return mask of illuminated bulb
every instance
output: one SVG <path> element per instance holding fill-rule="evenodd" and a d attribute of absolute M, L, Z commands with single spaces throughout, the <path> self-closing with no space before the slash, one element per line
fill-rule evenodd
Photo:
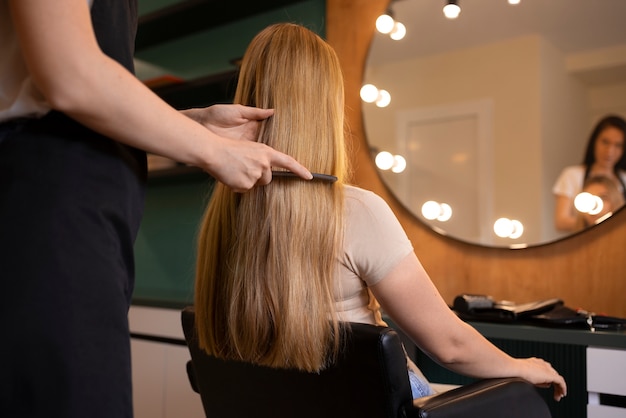
<path fill-rule="evenodd" d="M 426 201 L 422 206 L 421 210 L 422 214 L 425 218 L 429 220 L 433 220 L 440 216 L 441 208 L 438 202 L 432 201 Z"/>
<path fill-rule="evenodd" d="M 594 207 L 588 212 L 591 215 L 596 215 L 600 213 L 602 211 L 603 207 L 603 202 L 601 198 L 597 196 L 593 195 L 592 195 L 594 203 Z"/>
<path fill-rule="evenodd" d="M 494 231 L 497 236 L 504 238 L 508 237 L 514 232 L 514 227 L 513 223 L 510 219 L 506 218 L 500 218 L 495 221 L 494 226 Z"/>
<path fill-rule="evenodd" d="M 390 153 L 386 151 L 381 151 L 383 152 L 378 153 L 375 159 L 376 166 L 380 169 L 383 170 L 388 170 L 393 167 L 394 163 L 394 156 Z"/>
<path fill-rule="evenodd" d="M 389 34 L 394 28 L 394 19 L 390 16 L 386 14 L 383 14 L 378 17 L 376 21 L 376 27 L 379 32 L 385 34 Z"/>
<path fill-rule="evenodd" d="M 404 171 L 407 165 L 406 161 L 404 157 L 400 155 L 396 155 L 392 158 L 394 158 L 394 162 L 392 168 L 391 166 L 391 171 L 395 173 L 400 173 Z"/>
<path fill-rule="evenodd" d="M 440 203 L 433 201 L 426 201 L 422 206 L 422 214 L 426 219 L 431 220 L 437 220 L 441 222 L 446 222 L 451 218 L 452 214 L 452 209 L 449 204 L 444 203 Z"/>
<path fill-rule="evenodd" d="M 376 101 L 378 99 L 379 95 L 378 89 L 373 85 L 371 84 L 367 84 L 363 86 L 362 87 L 360 91 L 360 96 L 363 101 L 367 103 L 372 103 Z"/>
<path fill-rule="evenodd" d="M 391 39 L 396 40 L 400 40 L 404 38 L 406 34 L 406 27 L 400 22 L 395 22 L 393 29 L 390 33 L 390 35 Z"/>
<path fill-rule="evenodd" d="M 596 203 L 593 195 L 587 192 L 582 192 L 577 195 L 574 200 L 574 205 L 577 210 L 582 213 L 588 213 L 596 207 Z"/>
<path fill-rule="evenodd" d="M 451 217 L 452 215 L 452 211 L 451 206 L 445 203 L 441 203 L 440 206 L 440 214 L 437 218 L 438 221 L 444 222 L 448 221 Z"/>
<path fill-rule="evenodd" d="M 385 107 L 389 105 L 391 101 L 391 97 L 390 93 L 385 90 L 382 89 L 378 91 L 378 95 L 376 101 L 376 106 L 380 107 L 381 108 Z"/>
<path fill-rule="evenodd" d="M 523 225 L 520 221 L 516 220 L 512 220 L 513 230 L 509 236 L 509 238 L 514 239 L 520 238 L 522 235 L 524 231 L 524 229 Z"/>
<path fill-rule="evenodd" d="M 523 225 L 520 221 L 513 219 L 513 220 L 506 218 L 499 218 L 494 224 L 494 231 L 496 235 L 502 238 L 506 238 L 515 239 L 519 238 L 523 235 L 524 229 Z"/>
<path fill-rule="evenodd" d="M 461 9 L 457 4 L 449 3 L 444 6 L 443 11 L 444 14 L 446 18 L 451 19 L 456 19 L 459 15 L 461 11 Z"/>
<path fill-rule="evenodd" d="M 516 5 L 520 3 L 520 0 L 508 0 L 508 3 L 511 5 Z"/>

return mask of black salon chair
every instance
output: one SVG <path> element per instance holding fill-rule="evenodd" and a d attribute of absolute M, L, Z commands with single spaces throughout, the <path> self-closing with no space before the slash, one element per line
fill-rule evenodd
<path fill-rule="evenodd" d="M 302 417 L 320 418 L 335 417 L 403 417 L 442 418 L 463 417 L 550 418 L 550 413 L 543 399 L 532 385 L 520 379 L 490 379 L 480 381 L 434 396 L 413 400 L 407 373 L 405 353 L 397 333 L 391 328 L 353 323 L 344 350 L 336 364 L 320 373 L 310 373 L 257 366 L 243 362 L 225 361 L 214 358 L 199 349 L 194 330 L 195 313 L 191 306 L 182 311 L 183 330 L 192 358 L 186 366 L 192 388 L 200 394 L 206 416 L 212 418 L 236 417 L 275 418 Z"/>

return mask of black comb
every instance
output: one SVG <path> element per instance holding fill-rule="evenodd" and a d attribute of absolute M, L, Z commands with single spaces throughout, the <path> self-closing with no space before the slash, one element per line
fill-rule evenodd
<path fill-rule="evenodd" d="M 336 176 L 326 174 L 316 173 L 311 173 L 313 177 L 312 181 L 313 180 L 317 180 L 330 183 L 334 183 L 338 180 Z M 272 176 L 274 177 L 293 178 L 305 180 L 301 178 L 301 177 L 294 173 L 289 171 L 272 171 Z"/>

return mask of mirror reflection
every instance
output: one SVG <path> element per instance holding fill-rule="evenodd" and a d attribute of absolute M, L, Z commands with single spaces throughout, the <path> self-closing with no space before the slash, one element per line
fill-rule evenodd
<path fill-rule="evenodd" d="M 367 139 L 384 183 L 414 215 L 439 232 L 469 242 L 487 246 L 522 247 L 550 242 L 605 219 L 624 202 L 597 195 L 605 209 L 594 215 L 574 212 L 578 218 L 576 227 L 557 228 L 558 201 L 553 190 L 564 168 L 583 164 L 594 126 L 606 115 L 626 116 L 626 35 L 622 22 L 626 12 L 626 2 L 616 1 L 590 2 L 586 0 L 522 0 L 516 5 L 504 0 L 475 0 L 459 3 L 461 13 L 454 19 L 446 18 L 442 10 L 446 1 L 397 0 L 390 3 L 387 14 L 402 26 L 403 38 L 395 41 L 391 33 L 374 35 L 364 77 L 363 112 Z M 619 174 L 608 174 L 620 191 Z M 588 179 L 608 172 L 597 169 L 587 175 Z M 574 210 L 574 197 L 569 196 L 567 210 Z M 577 192 L 583 192 L 584 175 L 580 180 Z"/>

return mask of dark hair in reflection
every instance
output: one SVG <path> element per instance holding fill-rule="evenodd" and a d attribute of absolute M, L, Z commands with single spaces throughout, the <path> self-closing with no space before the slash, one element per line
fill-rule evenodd
<path fill-rule="evenodd" d="M 589 170 L 595 161 L 595 146 L 598 138 L 603 130 L 609 127 L 613 127 L 621 131 L 626 142 L 626 122 L 622 117 L 614 115 L 608 115 L 599 121 L 594 128 L 589 138 L 583 161 L 583 165 Z M 626 149 L 619 160 L 614 167 L 615 174 L 619 177 L 618 172 L 620 169 L 626 171 Z"/>
<path fill-rule="evenodd" d="M 592 132 L 588 142 L 584 157 L 583 164 L 585 167 L 585 180 L 589 177 L 592 165 L 594 164 L 596 159 L 595 150 L 596 143 L 601 133 L 607 128 L 612 127 L 621 131 L 625 143 L 626 141 L 626 122 L 622 117 L 614 115 L 608 115 L 601 119 L 596 125 Z M 622 187 L 622 192 L 625 199 L 626 197 L 626 184 L 624 184 L 620 175 L 620 170 L 626 171 L 626 144 L 623 143 L 622 155 L 613 168 L 615 175 Z"/>

